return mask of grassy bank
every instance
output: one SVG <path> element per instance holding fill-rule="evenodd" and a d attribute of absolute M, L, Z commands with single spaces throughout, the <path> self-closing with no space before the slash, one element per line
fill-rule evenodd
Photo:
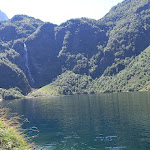
<path fill-rule="evenodd" d="M 0 150 L 31 150 L 30 146 L 27 142 L 27 141 L 24 137 L 20 130 L 20 126 L 19 128 L 17 123 L 17 125 L 12 125 L 12 121 L 15 124 L 13 121 L 9 120 L 8 121 L 5 117 L 5 115 L 1 115 L 0 120 Z"/>

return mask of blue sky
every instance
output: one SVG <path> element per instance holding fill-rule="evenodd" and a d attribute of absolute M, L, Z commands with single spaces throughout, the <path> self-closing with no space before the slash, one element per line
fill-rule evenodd
<path fill-rule="evenodd" d="M 1 10 L 6 13 L 6 15 L 10 18 L 17 14 L 25 14 L 42 20 L 43 21 L 51 22 L 52 23 L 59 24 L 73 18 L 87 17 L 89 18 L 98 19 L 102 18 L 105 14 L 109 12 L 110 8 L 119 3 L 123 1 L 124 0 L 2 0 L 1 5 Z"/>

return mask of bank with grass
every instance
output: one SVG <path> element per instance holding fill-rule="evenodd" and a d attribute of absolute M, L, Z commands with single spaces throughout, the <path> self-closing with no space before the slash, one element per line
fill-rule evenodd
<path fill-rule="evenodd" d="M 0 117 L 0 150 L 30 150 L 32 149 L 31 146 L 27 141 L 28 141 L 25 137 L 19 124 L 16 119 L 16 122 L 13 116 L 11 119 L 7 119 L 6 115 L 5 110 L 1 109 L 0 112 L 1 116 Z"/>

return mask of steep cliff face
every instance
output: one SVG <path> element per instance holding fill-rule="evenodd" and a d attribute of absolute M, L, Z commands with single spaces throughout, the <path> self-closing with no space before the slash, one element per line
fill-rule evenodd
<path fill-rule="evenodd" d="M 64 70 L 71 70 L 76 73 L 82 74 L 86 73 L 87 74 L 91 74 L 91 76 L 93 72 L 92 69 L 94 64 L 92 64 L 92 60 L 95 55 L 103 56 L 103 53 L 102 48 L 105 47 L 107 42 L 108 38 L 106 35 L 105 30 L 100 28 L 97 24 L 95 20 L 92 20 L 83 18 L 81 19 L 69 20 L 69 21 L 57 27 L 56 38 L 57 42 L 59 42 L 59 59 L 60 59 L 64 62 L 62 66 Z"/>
<path fill-rule="evenodd" d="M 16 65 L 25 75 L 25 77 L 29 82 L 32 87 L 38 88 L 50 83 L 57 78 L 57 85 L 59 82 L 57 76 L 68 70 L 76 74 L 91 76 L 90 80 L 93 80 L 102 76 L 110 76 L 117 75 L 121 70 L 125 69 L 132 59 L 140 54 L 143 50 L 149 46 L 150 42 L 150 2 L 147 0 L 125 0 L 125 1 L 112 8 L 107 15 L 98 21 L 91 19 L 84 18 L 76 19 L 72 19 L 58 26 L 50 23 L 46 23 L 28 16 L 20 15 L 15 16 L 10 20 L 0 23 L 0 52 L 6 54 L 6 50 L 12 49 L 19 55 L 16 57 L 6 57 L 11 63 Z M 72 80 L 70 75 L 68 79 Z M 67 74 L 63 73 L 62 77 Z"/>
<path fill-rule="evenodd" d="M 55 33 L 54 29 L 56 25 L 51 24 L 49 23 L 45 23 L 39 28 L 38 28 L 36 32 L 29 36 L 25 42 L 27 46 L 29 57 L 29 61 L 31 72 L 35 81 L 33 84 L 34 87 L 40 87 L 45 85 L 50 82 L 55 78 L 57 77 L 57 75 L 61 73 L 61 66 L 59 61 L 57 57 L 59 52 L 57 48 L 57 46 L 55 38 Z"/>
<path fill-rule="evenodd" d="M 23 15 L 19 15 L 15 16 L 10 20 L 3 22 L 0 23 L 0 59 L 1 63 L 0 68 L 0 88 L 4 88 L 6 89 L 18 87 L 24 95 L 25 95 L 31 91 L 31 88 L 27 78 L 28 76 L 25 65 L 25 54 L 23 45 L 26 38 L 31 34 L 36 31 L 36 30 L 42 23 L 42 21 L 34 19 L 34 18 Z"/>
<path fill-rule="evenodd" d="M 139 0 L 125 0 L 125 1 L 113 7 L 107 15 L 103 18 L 99 20 L 99 23 L 105 24 L 109 26 L 109 30 L 107 32 L 109 39 L 107 45 L 104 50 L 107 51 L 113 51 L 115 58 L 121 58 L 130 57 L 133 55 L 137 55 L 147 47 L 148 47 L 150 42 L 149 38 L 150 34 L 150 25 L 149 27 L 150 21 L 150 2 L 146 0 L 141 1 Z"/>
<path fill-rule="evenodd" d="M 5 51 L 4 53 L 0 53 L 0 88 L 8 89 L 10 88 L 14 88 L 18 87 L 20 90 L 24 95 L 28 94 L 31 90 L 31 88 L 27 79 L 25 75 L 21 69 L 16 65 L 11 62 L 12 61 L 16 58 L 14 57 L 19 57 L 19 53 L 18 53 L 11 49 L 12 50 Z M 10 62 L 8 59 L 8 58 L 11 60 Z"/>
<path fill-rule="evenodd" d="M 135 91 L 150 90 L 150 67 L 150 47 L 148 47 L 137 56 L 134 58 L 135 57 L 129 58 L 124 59 L 126 60 L 122 60 L 119 62 L 115 63 L 114 62 L 112 66 L 107 68 L 102 76 L 94 81 L 93 81 L 89 87 L 89 89 L 92 88 L 96 91 L 94 92 L 102 92 L 100 93 L 107 92 L 124 92 Z M 118 71 L 120 67 L 123 67 L 121 66 L 126 66 L 120 70 L 122 71 Z"/>

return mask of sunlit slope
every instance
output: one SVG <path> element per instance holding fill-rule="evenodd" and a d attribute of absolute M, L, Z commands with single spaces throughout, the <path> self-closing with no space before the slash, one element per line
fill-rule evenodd
<path fill-rule="evenodd" d="M 134 58 L 127 58 L 123 61 L 121 61 L 116 64 L 115 63 L 110 67 L 108 67 L 104 74 L 98 79 L 97 79 L 92 83 L 91 87 L 93 87 L 94 88 L 96 92 L 119 92 L 134 91 L 145 90 L 149 90 L 150 80 L 150 47 L 148 47 L 138 56 L 137 56 Z M 116 73 L 120 66 L 125 66 L 125 69 L 117 73 Z M 128 62 L 129 64 L 126 63 Z"/>

